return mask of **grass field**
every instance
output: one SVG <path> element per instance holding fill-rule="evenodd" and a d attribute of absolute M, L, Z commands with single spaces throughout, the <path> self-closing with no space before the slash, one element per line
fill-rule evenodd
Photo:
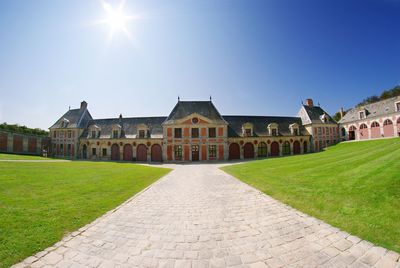
<path fill-rule="evenodd" d="M 33 163 L 11 162 L 0 162 L 0 267 L 7 267 L 59 241 L 64 235 L 81 227 L 117 206 L 167 173 L 170 169 L 156 168 L 126 163 L 82 162 L 63 162 L 55 163 L 37 162 Z"/>
<path fill-rule="evenodd" d="M 269 195 L 306 213 L 316 217 L 357 236 L 387 248 L 400 252 L 400 138 L 391 139 L 346 143 L 341 144 L 331 147 L 325 152 L 281 158 L 276 158 L 223 167 L 222 169 Z"/>
<path fill-rule="evenodd" d="M 0 160 L 47 160 L 52 158 L 47 158 L 39 156 L 33 155 L 24 155 L 10 154 L 0 153 Z"/>

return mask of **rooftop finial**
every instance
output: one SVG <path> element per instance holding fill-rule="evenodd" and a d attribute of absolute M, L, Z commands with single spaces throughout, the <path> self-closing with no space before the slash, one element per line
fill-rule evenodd
<path fill-rule="evenodd" d="M 72 106 L 69 106 L 69 111 L 71 107 Z"/>
<path fill-rule="evenodd" d="M 178 94 L 178 102 L 180 102 L 180 96 Z"/>
<path fill-rule="evenodd" d="M 212 96 L 210 94 L 210 103 L 212 100 Z"/>

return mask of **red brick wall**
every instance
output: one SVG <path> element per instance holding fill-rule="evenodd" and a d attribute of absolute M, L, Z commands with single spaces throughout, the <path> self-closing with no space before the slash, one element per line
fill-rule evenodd
<path fill-rule="evenodd" d="M 185 137 L 189 137 L 189 128 L 184 128 L 184 131 L 183 136 Z"/>
<path fill-rule="evenodd" d="M 219 153 L 218 152 L 219 158 L 219 160 L 224 160 L 224 145 L 219 145 L 218 151 Z"/>
<path fill-rule="evenodd" d="M 7 151 L 7 146 L 8 134 L 6 133 L 0 133 L 0 151 Z"/>
<path fill-rule="evenodd" d="M 203 137 L 207 136 L 207 129 L 205 128 L 201 128 L 201 136 Z"/>
<path fill-rule="evenodd" d="M 202 151 L 201 155 L 202 155 L 201 161 L 202 160 L 207 160 L 207 150 L 206 145 L 201 145 Z"/>
<path fill-rule="evenodd" d="M 13 152 L 23 152 L 23 137 L 19 135 L 13 135 Z"/>
<path fill-rule="evenodd" d="M 184 159 L 185 161 L 189 161 L 190 160 L 189 155 L 190 151 L 189 149 L 189 145 L 184 145 Z"/>
<path fill-rule="evenodd" d="M 224 135 L 224 128 L 223 127 L 219 127 L 218 130 L 218 136 L 220 136 L 220 137 Z"/>
<path fill-rule="evenodd" d="M 167 148 L 167 158 L 170 162 L 171 161 L 173 160 L 172 155 L 172 145 L 168 145 Z"/>
<path fill-rule="evenodd" d="M 172 137 L 172 128 L 168 128 L 167 131 L 167 137 Z"/>

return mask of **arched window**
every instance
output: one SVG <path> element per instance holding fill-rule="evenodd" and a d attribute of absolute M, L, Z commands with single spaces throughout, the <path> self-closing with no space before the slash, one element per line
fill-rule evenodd
<path fill-rule="evenodd" d="M 345 128 L 341 128 L 341 136 L 345 137 L 344 136 L 346 135 L 346 131 Z"/>
<path fill-rule="evenodd" d="M 350 125 L 349 131 L 354 131 L 358 129 L 356 127 L 352 125 L 351 127 Z"/>
<path fill-rule="evenodd" d="M 258 149 L 258 157 L 266 157 L 267 155 L 267 144 L 265 142 L 261 142 L 260 144 L 259 142 Z"/>
<path fill-rule="evenodd" d="M 360 127 L 360 129 L 367 129 L 367 125 L 365 124 L 361 124 Z"/>
<path fill-rule="evenodd" d="M 371 125 L 371 127 L 379 127 L 380 126 L 378 122 L 374 121 Z"/>
<path fill-rule="evenodd" d="M 390 119 L 386 119 L 384 122 L 383 126 L 384 124 L 384 126 L 389 125 L 393 125 L 393 123 Z"/>
<path fill-rule="evenodd" d="M 287 141 L 285 141 L 283 145 L 282 150 L 283 155 L 290 155 L 290 143 Z"/>

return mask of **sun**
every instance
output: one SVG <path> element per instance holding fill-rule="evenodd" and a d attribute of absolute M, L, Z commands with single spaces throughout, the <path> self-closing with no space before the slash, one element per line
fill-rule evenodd
<path fill-rule="evenodd" d="M 124 33 L 132 41 L 132 35 L 129 29 L 129 25 L 131 21 L 140 18 L 136 15 L 126 15 L 124 9 L 125 5 L 125 1 L 121 0 L 118 6 L 114 7 L 109 3 L 105 1 L 101 1 L 102 8 L 105 12 L 105 18 L 99 20 L 94 24 L 101 24 L 109 26 L 109 40 L 112 40 L 115 33 L 120 32 Z"/>

